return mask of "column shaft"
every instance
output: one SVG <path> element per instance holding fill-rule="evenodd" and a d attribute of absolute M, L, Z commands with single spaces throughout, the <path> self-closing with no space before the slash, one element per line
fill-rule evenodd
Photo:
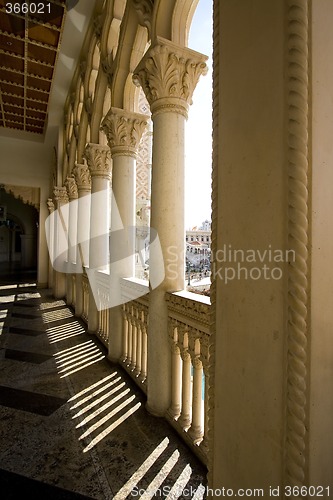
<path fill-rule="evenodd" d="M 206 56 L 174 44 L 157 36 L 156 44 L 150 48 L 134 72 L 134 82 L 142 86 L 151 107 L 153 123 L 152 181 L 151 202 L 151 245 L 156 231 L 160 240 L 164 262 L 165 276 L 161 283 L 161 262 L 159 248 L 151 246 L 149 258 L 149 273 L 152 289 L 150 293 L 149 308 L 148 359 L 149 371 L 147 381 L 147 406 L 150 412 L 156 415 L 164 415 L 170 406 L 171 400 L 171 356 L 168 339 L 168 313 L 165 298 L 165 293 L 184 289 L 185 241 L 184 210 L 184 137 L 185 121 L 193 92 L 201 74 L 206 74 Z"/>
<path fill-rule="evenodd" d="M 85 266 L 88 266 L 89 260 L 89 247 L 90 225 L 91 184 L 91 179 L 88 167 L 86 164 L 76 164 L 74 168 L 74 173 L 78 189 L 78 207 L 77 224 L 76 273 L 77 271 L 76 280 L 77 291 L 76 295 L 75 312 L 76 316 L 81 317 L 83 312 L 83 297 L 82 276 Z"/>
<path fill-rule="evenodd" d="M 110 271 L 111 306 L 109 319 L 111 327 L 109 338 L 109 358 L 113 361 L 118 361 L 122 354 L 122 314 L 121 305 L 122 301 L 121 288 L 121 278 L 135 277 L 135 237 L 136 215 L 136 158 L 140 140 L 147 124 L 147 117 L 140 114 L 126 112 L 117 108 L 111 108 L 102 124 L 102 129 L 106 134 L 111 152 L 113 164 L 112 175 L 111 235 L 110 242 L 110 256 L 111 260 Z"/>
<path fill-rule="evenodd" d="M 89 270 L 87 270 L 90 287 L 88 323 L 88 330 L 91 334 L 98 331 L 98 308 L 99 304 L 96 304 L 97 294 L 97 290 L 95 280 L 95 275 L 98 271 L 107 270 L 109 261 L 109 237 L 110 215 L 110 157 L 109 148 L 98 144 L 87 144 L 85 151 L 85 156 L 87 160 L 91 176 L 91 196 L 90 219 L 89 261 Z"/>

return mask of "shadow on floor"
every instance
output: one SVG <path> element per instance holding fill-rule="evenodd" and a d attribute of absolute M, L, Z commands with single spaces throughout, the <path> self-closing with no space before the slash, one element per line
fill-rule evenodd
<path fill-rule="evenodd" d="M 0 464 L 1 499 L 21 499 L 25 493 L 34 498 L 63 499 L 90 498 L 94 500 L 136 498 L 200 499 L 205 497 L 206 470 L 166 421 L 152 416 L 145 411 L 145 396 L 119 365 L 111 364 L 107 359 L 105 350 L 96 337 L 88 334 L 85 325 L 62 300 L 54 300 L 49 290 L 37 290 L 35 282 L 25 281 L 10 283 L 0 277 Z"/>

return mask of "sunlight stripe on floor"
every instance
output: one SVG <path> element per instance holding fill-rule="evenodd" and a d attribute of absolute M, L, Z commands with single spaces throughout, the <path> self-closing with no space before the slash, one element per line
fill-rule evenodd
<path fill-rule="evenodd" d="M 117 493 L 114 497 L 114 500 L 122 500 L 128 496 L 134 488 L 145 475 L 160 456 L 165 450 L 169 444 L 169 439 L 166 437 L 155 449 L 147 458 L 143 463 L 131 477 Z"/>
<path fill-rule="evenodd" d="M 79 398 L 80 397 L 90 391 L 102 384 L 108 380 L 114 377 L 117 373 L 118 372 L 115 372 L 107 376 L 103 379 L 92 385 L 84 389 L 75 395 L 71 397 L 68 401 L 69 402 Z M 90 341 L 88 342 L 93 342 L 91 341 Z"/>
<path fill-rule="evenodd" d="M 72 374 L 85 368 L 102 360 L 105 359 L 105 355 L 102 355 L 101 357 L 84 365 L 77 368 L 65 374 L 60 376 L 60 378 L 64 378 L 67 377 Z"/>
<path fill-rule="evenodd" d="M 183 492 L 185 488 L 191 477 L 192 471 L 192 469 L 188 463 L 174 484 L 165 500 L 173 500 L 178 498 L 183 495 Z"/>
<path fill-rule="evenodd" d="M 136 405 L 129 410 L 122 416 L 107 428 L 100 434 L 90 442 L 90 443 L 83 451 L 84 453 L 90 450 L 122 423 L 139 409 L 141 405 L 141 403 L 137 403 Z"/>
<path fill-rule="evenodd" d="M 117 386 L 105 396 L 106 397 L 101 398 L 93 403 L 82 409 L 71 418 L 78 418 L 78 417 L 86 413 L 91 409 L 104 400 L 108 397 L 117 392 L 125 386 L 125 382 L 122 383 Z M 110 402 L 112 405 L 116 402 L 129 392 L 130 392 L 130 389 L 127 389 L 120 394 L 114 397 Z M 89 421 L 87 416 L 86 422 Z M 102 408 L 104 408 L 105 409 L 103 405 Z"/>
<path fill-rule="evenodd" d="M 111 387 L 121 380 L 121 377 L 119 377 L 113 381 L 109 382 L 99 389 L 95 391 L 81 400 L 71 407 L 69 408 L 72 410 L 80 406 L 89 401 L 95 397 L 99 394 L 104 392 L 110 387 Z"/>
<path fill-rule="evenodd" d="M 54 354 L 54 357 L 58 358 L 62 358 L 63 356 L 67 355 L 68 352 L 82 349 L 82 348 L 88 344 L 93 344 L 95 345 L 92 340 L 91 340 L 81 343 L 77 346 L 75 346 L 65 349 Z"/>
<path fill-rule="evenodd" d="M 144 500 L 147 500 L 154 497 L 155 493 L 160 487 L 173 468 L 177 462 L 180 456 L 179 450 L 175 450 L 171 456 L 163 466 L 155 477 L 148 486 L 145 492 L 140 498 Z"/>
<path fill-rule="evenodd" d="M 93 425 L 83 434 L 79 437 L 79 440 L 81 440 L 88 436 L 90 434 L 91 434 L 96 430 L 102 425 L 104 424 L 122 410 L 131 403 L 132 403 L 135 398 L 135 395 L 134 395 L 127 399 L 104 417 Z M 98 414 L 101 412 L 95 412 L 97 413 L 90 417 L 96 418 L 96 414 Z"/>
<path fill-rule="evenodd" d="M 113 405 L 125 396 L 130 392 L 130 389 L 127 389 L 121 393 L 108 402 L 98 409 L 92 414 L 88 416 L 75 427 L 79 428 L 86 424 L 101 413 Z"/>

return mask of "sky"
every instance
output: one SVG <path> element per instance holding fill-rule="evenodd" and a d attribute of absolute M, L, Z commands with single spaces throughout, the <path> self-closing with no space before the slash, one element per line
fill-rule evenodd
<path fill-rule="evenodd" d="M 189 39 L 189 47 L 210 57 L 207 62 L 209 69 L 207 76 L 201 76 L 193 95 L 193 103 L 189 111 L 189 118 L 186 125 L 185 146 L 185 225 L 187 230 L 195 226 L 199 227 L 204 220 L 211 220 L 211 201 L 212 131 L 212 8 L 212 0 L 199 0 L 192 22 Z"/>

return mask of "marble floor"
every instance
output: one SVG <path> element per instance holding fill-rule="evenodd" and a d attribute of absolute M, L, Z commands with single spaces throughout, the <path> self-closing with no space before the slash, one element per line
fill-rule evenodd
<path fill-rule="evenodd" d="M 0 485 L 1 499 L 22 499 L 24 495 L 37 499 L 112 499 L 139 498 L 198 499 L 205 498 L 206 470 L 166 421 L 149 415 L 145 409 L 145 397 L 120 367 L 112 364 L 106 358 L 106 351 L 97 338 L 86 333 L 85 324 L 76 318 L 64 301 L 53 299 L 50 290 L 38 290 L 31 273 L 17 275 L 0 273 Z"/>

